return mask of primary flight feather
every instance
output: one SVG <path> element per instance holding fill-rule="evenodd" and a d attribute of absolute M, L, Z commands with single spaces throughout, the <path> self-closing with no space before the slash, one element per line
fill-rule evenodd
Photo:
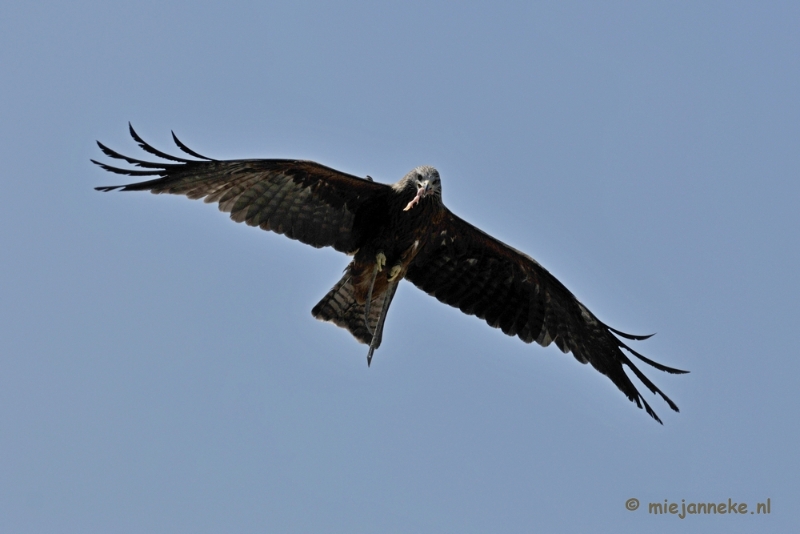
<path fill-rule="evenodd" d="M 502 330 L 505 334 L 545 346 L 551 343 L 607 376 L 624 394 L 657 421 L 662 422 L 623 370 L 626 365 L 650 391 L 661 396 L 675 412 L 679 408 L 634 365 L 623 349 L 653 367 L 669 373 L 686 373 L 646 358 L 619 339 L 638 340 L 649 338 L 627 334 L 603 324 L 561 283 L 532 258 L 486 234 L 453 214 L 442 204 L 440 175 L 432 166 L 417 167 L 392 186 L 344 173 L 311 161 L 280 159 L 214 160 L 191 150 L 173 134 L 174 143 L 194 160 L 172 155 L 150 146 L 130 127 L 130 135 L 144 151 L 166 161 L 153 162 L 127 157 L 97 142 L 105 156 L 127 162 L 137 169 L 126 169 L 91 160 L 107 171 L 130 176 L 155 178 L 127 185 L 96 187 L 101 191 L 119 190 L 177 194 L 218 204 L 221 211 L 229 212 L 234 221 L 270 230 L 318 248 L 328 246 L 353 256 L 342 278 L 312 310 L 313 316 L 346 329 L 359 341 L 369 345 L 368 366 L 381 341 L 385 318 L 399 282 L 404 278 L 437 299 Z"/>

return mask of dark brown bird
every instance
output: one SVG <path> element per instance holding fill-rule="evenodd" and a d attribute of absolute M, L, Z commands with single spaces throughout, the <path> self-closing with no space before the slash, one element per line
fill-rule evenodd
<path fill-rule="evenodd" d="M 312 310 L 313 316 L 346 329 L 359 341 L 369 345 L 368 366 L 381 341 L 386 316 L 399 282 L 404 278 L 435 298 L 529 343 L 535 341 L 544 347 L 554 342 L 563 353 L 571 353 L 580 363 L 589 363 L 657 421 L 661 421 L 622 369 L 626 365 L 652 393 L 660 395 L 675 412 L 679 408 L 635 366 L 622 349 L 657 369 L 671 373 L 686 373 L 646 358 L 618 339 L 641 340 L 649 337 L 626 334 L 602 323 L 561 283 L 532 258 L 490 236 L 450 212 L 442 203 L 440 174 L 431 166 L 417 167 L 392 186 L 343 173 L 311 161 L 279 159 L 215 160 L 192 151 L 173 134 L 175 145 L 196 160 L 173 156 L 148 145 L 130 126 L 130 134 L 143 150 L 168 162 L 153 163 L 125 156 L 97 142 L 104 154 L 144 170 L 124 169 L 91 160 L 107 171 L 130 176 L 158 178 L 126 185 L 97 187 L 102 192 L 115 190 L 178 194 L 219 204 L 220 211 L 230 212 L 232 220 L 270 230 L 318 248 L 329 246 L 354 257 L 341 279 Z"/>

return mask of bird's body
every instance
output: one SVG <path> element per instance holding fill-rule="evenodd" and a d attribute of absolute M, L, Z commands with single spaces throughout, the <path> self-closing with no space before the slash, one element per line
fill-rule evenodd
<path fill-rule="evenodd" d="M 361 229 L 354 244 L 354 257 L 341 280 L 312 310 L 312 315 L 321 320 L 330 321 L 348 330 L 360 341 L 370 344 L 369 365 L 374 350 L 381 344 L 382 322 L 397 286 L 421 251 L 434 239 L 434 232 L 445 214 L 444 205 L 432 198 L 418 199 L 417 182 L 432 180 L 439 186 L 438 172 L 430 166 L 416 168 L 396 184 L 375 194 L 355 212 L 353 227 Z M 403 209 L 416 200 L 412 209 Z"/>
<path fill-rule="evenodd" d="M 342 278 L 312 310 L 313 316 L 347 329 L 359 341 L 370 345 L 368 364 L 380 344 L 385 318 L 399 282 L 404 278 L 441 301 L 480 318 L 509 335 L 546 346 L 552 342 L 582 363 L 589 363 L 612 380 L 626 396 L 661 422 L 622 369 L 625 364 L 652 392 L 660 395 L 675 412 L 678 408 L 623 353 L 622 348 L 652 366 L 671 373 L 683 373 L 650 360 L 630 348 L 615 335 L 634 340 L 649 336 L 632 336 L 613 329 L 601 322 L 544 268 L 528 256 L 491 237 L 450 212 L 442 202 L 439 172 L 428 166 L 417 167 L 392 186 L 357 177 L 308 161 L 278 159 L 218 161 L 199 155 L 173 136 L 180 149 L 198 159 L 183 159 L 160 151 L 145 143 L 131 127 L 130 133 L 143 150 L 173 163 L 154 163 L 124 156 L 98 143 L 105 154 L 143 169 L 123 169 L 95 162 L 106 170 L 124 175 L 159 177 L 148 181 L 121 186 L 98 187 L 97 190 L 148 190 L 154 193 L 180 194 L 219 203 L 220 210 L 230 212 L 233 220 L 276 232 L 316 247 L 330 246 L 353 257 Z"/>

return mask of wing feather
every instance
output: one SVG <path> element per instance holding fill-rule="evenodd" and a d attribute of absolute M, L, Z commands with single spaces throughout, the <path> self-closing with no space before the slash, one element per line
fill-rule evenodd
<path fill-rule="evenodd" d="M 673 410 L 678 411 L 677 406 L 640 371 L 622 350 L 627 350 L 642 361 L 660 370 L 672 373 L 687 372 L 660 364 L 631 349 L 614 335 L 633 340 L 645 339 L 650 336 L 635 336 L 612 329 L 597 319 L 568 289 L 532 258 L 490 236 L 447 211 L 441 222 L 436 228 L 437 235 L 446 235 L 448 239 L 431 241 L 410 264 L 406 278 L 421 289 L 443 302 L 486 321 L 490 326 L 501 329 L 505 334 L 518 337 L 526 343 L 534 341 L 545 347 L 553 342 L 563 353 L 571 353 L 580 363 L 591 363 L 593 367 L 610 378 L 627 397 L 659 422 L 659 418 L 642 396 L 622 367 L 627 366 L 652 393 L 660 395 Z"/>
<path fill-rule="evenodd" d="M 172 133 L 175 144 L 184 152 L 200 160 L 192 160 L 168 154 L 149 145 L 130 126 L 129 131 L 134 140 L 145 152 L 172 163 L 147 161 L 126 156 L 98 142 L 101 151 L 107 156 L 146 170 L 120 168 L 93 160 L 97 165 L 110 172 L 132 176 L 158 176 L 154 179 L 125 185 L 96 187 L 101 191 L 123 190 L 184 195 L 191 199 L 203 199 L 209 203 L 218 203 L 220 211 L 230 213 L 232 220 L 279 233 L 316 247 L 331 246 L 340 251 L 350 253 L 358 248 L 359 230 L 354 228 L 355 214 L 364 203 L 376 195 L 386 194 L 390 186 L 350 175 L 310 161 L 279 159 L 261 159 L 220 161 L 203 156 L 189 148 Z"/>
<path fill-rule="evenodd" d="M 166 153 L 156 149 L 144 141 L 133 128 L 129 121 L 129 133 L 134 140 L 144 151 L 163 159 L 181 163 L 187 163 L 191 161 L 184 158 L 180 158 Z M 208 158 L 200 158 L 204 160 Z"/>

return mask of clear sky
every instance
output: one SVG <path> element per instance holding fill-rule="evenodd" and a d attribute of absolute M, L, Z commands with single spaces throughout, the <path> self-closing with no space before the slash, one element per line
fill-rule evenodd
<path fill-rule="evenodd" d="M 4 206 L 0 212 L 0 531 L 17 533 L 418 532 L 787 532 L 800 525 L 798 366 L 800 183 L 800 4 L 794 2 L 448 3 L 444 2 L 4 2 L 0 7 L 0 151 Z M 663 427 L 626 399 L 607 378 L 556 350 L 522 343 L 429 297 L 407 282 L 399 288 L 371 369 L 366 366 L 367 349 L 343 330 L 312 319 L 310 309 L 339 278 L 348 258 L 232 222 L 213 206 L 183 198 L 134 193 L 98 194 L 92 187 L 125 182 L 88 162 L 101 156 L 94 140 L 135 155 L 138 147 L 126 136 L 128 120 L 155 146 L 172 151 L 170 129 L 197 151 L 216 158 L 283 157 L 311 159 L 354 174 L 392 183 L 416 165 L 433 164 L 443 176 L 443 200 L 455 213 L 541 262 L 602 320 L 620 330 L 657 336 L 634 347 L 663 364 L 692 370 L 681 377 L 640 366 L 682 409 L 678 415 L 647 392 Z M 649 503 L 726 502 L 746 503 L 746 515 L 649 515 Z M 749 514 L 769 498 L 770 514 Z M 636 512 L 625 509 L 631 497 L 642 503 Z"/>

